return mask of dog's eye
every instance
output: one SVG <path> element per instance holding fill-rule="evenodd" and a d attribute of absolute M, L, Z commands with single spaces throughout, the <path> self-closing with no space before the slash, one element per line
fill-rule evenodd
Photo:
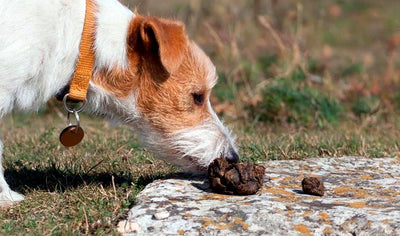
<path fill-rule="evenodd" d="M 199 106 L 203 105 L 204 103 L 204 94 L 197 93 L 193 93 L 192 96 L 195 104 Z"/>

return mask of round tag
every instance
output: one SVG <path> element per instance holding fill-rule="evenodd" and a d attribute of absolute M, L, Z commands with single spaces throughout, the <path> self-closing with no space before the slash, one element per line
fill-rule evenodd
<path fill-rule="evenodd" d="M 71 147 L 76 145 L 80 143 L 84 136 L 84 132 L 82 128 L 75 125 L 71 125 L 67 127 L 61 132 L 61 133 L 59 138 L 61 143 L 66 147 Z"/>

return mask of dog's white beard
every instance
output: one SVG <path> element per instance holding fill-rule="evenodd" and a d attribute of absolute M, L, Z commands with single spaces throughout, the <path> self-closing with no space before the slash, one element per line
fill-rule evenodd
<path fill-rule="evenodd" d="M 155 152 L 160 158 L 180 167 L 185 170 L 196 171 L 200 171 L 205 170 L 214 159 L 227 156 L 229 151 L 232 150 L 237 151 L 234 141 L 235 139 L 227 128 L 218 119 L 217 121 L 211 118 L 204 121 L 198 126 L 188 128 L 177 131 L 165 137 L 164 137 L 155 130 L 148 127 L 141 131 L 143 144 L 151 151 Z"/>

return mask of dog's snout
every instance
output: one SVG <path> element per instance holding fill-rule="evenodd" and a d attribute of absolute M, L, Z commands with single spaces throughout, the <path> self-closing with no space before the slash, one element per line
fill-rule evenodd
<path fill-rule="evenodd" d="M 231 151 L 230 149 L 226 157 L 225 158 L 228 162 L 233 163 L 237 163 L 239 160 L 239 156 L 235 150 L 234 152 L 233 148 Z"/>

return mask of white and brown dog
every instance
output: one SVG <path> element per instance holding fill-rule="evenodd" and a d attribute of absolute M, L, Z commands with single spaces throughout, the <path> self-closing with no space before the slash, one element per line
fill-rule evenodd
<path fill-rule="evenodd" d="M 216 70 L 211 61 L 198 46 L 187 38 L 182 23 L 153 17 L 142 16 L 135 14 L 115 0 L 95 0 L 97 8 L 94 44 L 95 62 L 87 96 L 87 107 L 92 112 L 105 115 L 111 119 L 122 121 L 136 129 L 145 146 L 167 161 L 188 170 L 204 170 L 216 158 L 222 157 L 234 162 L 238 160 L 237 149 L 231 134 L 218 118 L 211 106 L 209 100 L 210 92 L 217 80 Z M 43 104 L 70 83 L 77 61 L 85 13 L 85 0 L 0 0 L 0 118 L 13 110 L 36 110 Z M 3 176 L 3 169 L 0 164 L 0 206 L 23 200 L 23 196 L 10 190 Z M 0 139 L 0 163 L 3 152 L 3 145 Z"/>

